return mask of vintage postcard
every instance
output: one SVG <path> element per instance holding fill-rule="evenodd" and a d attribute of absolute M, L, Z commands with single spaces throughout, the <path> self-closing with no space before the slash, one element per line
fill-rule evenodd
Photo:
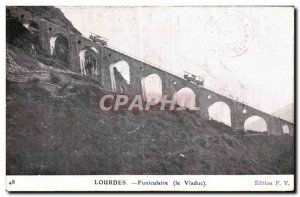
<path fill-rule="evenodd" d="M 6 188 L 8 192 L 23 191 L 55 191 L 184 192 L 291 192 L 295 191 L 295 126 L 294 122 L 295 64 L 295 7 L 289 6 L 87 6 L 6 6 Z"/>

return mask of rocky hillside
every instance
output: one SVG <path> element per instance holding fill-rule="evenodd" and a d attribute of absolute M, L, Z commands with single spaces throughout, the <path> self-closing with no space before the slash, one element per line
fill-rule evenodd
<path fill-rule="evenodd" d="M 72 24 L 59 9 L 52 6 L 17 6 L 20 7 L 22 9 L 31 13 L 34 15 L 39 16 L 39 17 L 44 19 L 61 27 L 68 28 L 70 28 L 70 30 L 78 34 L 81 34 Z"/>
<path fill-rule="evenodd" d="M 146 112 L 121 110 L 117 112 L 101 111 L 98 105 L 101 97 L 110 92 L 102 88 L 97 81 L 73 72 L 67 69 L 57 61 L 46 55 L 30 33 L 16 20 L 7 17 L 7 46 L 6 50 L 7 92 L 6 101 L 7 105 L 6 140 L 7 151 L 6 155 L 7 167 L 7 174 L 14 175 L 25 174 L 29 175 L 64 174 L 226 174 L 294 174 L 294 138 L 289 136 L 268 136 L 264 134 L 239 132 L 233 132 L 231 128 L 217 122 L 201 120 L 196 114 L 190 111 L 181 111 L 173 112 L 152 110 Z"/>

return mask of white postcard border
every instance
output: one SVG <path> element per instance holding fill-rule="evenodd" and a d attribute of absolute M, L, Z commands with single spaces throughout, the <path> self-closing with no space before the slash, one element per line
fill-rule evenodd
<path fill-rule="evenodd" d="M 140 191 L 149 192 L 153 191 L 162 192 L 185 192 L 195 192 L 240 191 L 250 191 L 257 192 L 261 191 L 266 192 L 282 191 L 283 192 L 294 191 L 294 175 L 49 175 L 36 176 L 18 175 L 8 175 L 6 178 L 6 189 L 11 192 L 16 191 L 29 191 L 33 192 L 44 191 L 100 191 L 120 191 L 129 192 Z"/>

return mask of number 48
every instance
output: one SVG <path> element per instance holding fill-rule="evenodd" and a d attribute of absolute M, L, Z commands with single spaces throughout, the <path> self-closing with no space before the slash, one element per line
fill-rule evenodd
<path fill-rule="evenodd" d="M 15 180 L 12 180 L 8 183 L 11 185 L 15 184 Z"/>

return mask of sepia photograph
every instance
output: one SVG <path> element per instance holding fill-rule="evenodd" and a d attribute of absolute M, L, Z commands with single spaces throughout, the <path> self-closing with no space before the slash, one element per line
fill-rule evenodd
<path fill-rule="evenodd" d="M 6 6 L 6 181 L 8 191 L 196 191 L 294 191 L 295 157 L 295 32 L 295 8 L 291 6 Z M 76 183 L 78 187 L 57 185 L 60 181 L 56 177 Z M 55 181 L 50 185 L 43 184 L 50 180 Z M 31 181 L 41 186 L 30 186 Z M 229 179 L 234 184 L 227 187 Z"/>

